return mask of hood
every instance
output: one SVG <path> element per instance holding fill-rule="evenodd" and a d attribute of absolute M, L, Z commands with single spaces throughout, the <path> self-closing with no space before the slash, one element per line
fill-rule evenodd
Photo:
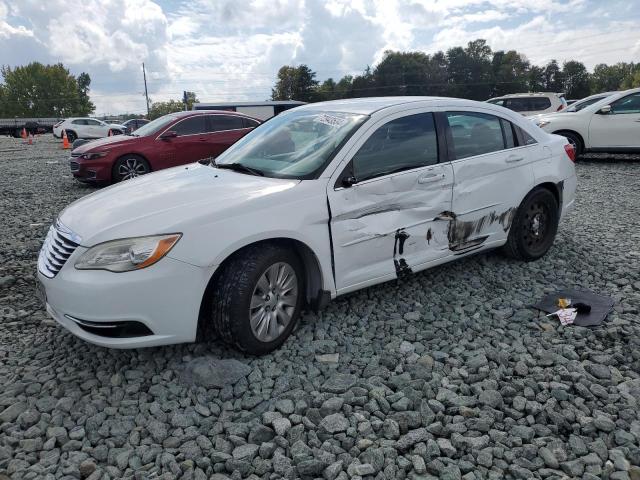
<path fill-rule="evenodd" d="M 184 233 L 192 226 L 235 216 L 237 212 L 246 211 L 248 203 L 255 203 L 257 209 L 278 200 L 274 198 L 299 184 L 298 180 L 277 179 L 254 176 L 197 164 L 177 167 L 153 173 L 106 188 L 85 197 L 69 205 L 60 215 L 60 221 L 80 237 L 82 246 L 91 246 L 101 242 L 114 239 L 174 232 Z"/>
<path fill-rule="evenodd" d="M 96 150 L 107 150 L 112 147 L 128 144 L 136 143 L 142 137 L 138 137 L 126 135 L 114 135 L 92 140 L 77 147 L 73 151 L 81 154 Z"/>

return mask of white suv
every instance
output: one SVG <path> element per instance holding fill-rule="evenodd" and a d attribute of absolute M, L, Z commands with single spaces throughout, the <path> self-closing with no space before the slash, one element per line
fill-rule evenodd
<path fill-rule="evenodd" d="M 539 93 L 528 93 L 512 94 L 493 98 L 486 101 L 489 103 L 499 105 L 519 113 L 525 116 L 535 115 L 544 113 L 557 112 L 567 107 L 567 103 L 563 93 L 556 93 L 543 92 Z"/>
<path fill-rule="evenodd" d="M 68 139 L 71 142 L 79 138 L 86 139 L 101 138 L 109 135 L 109 130 L 116 135 L 121 134 L 125 132 L 125 127 L 120 124 L 112 124 L 92 118 L 69 118 L 54 125 L 53 131 L 53 135 L 58 138 L 62 138 L 62 132 L 66 131 Z"/>
<path fill-rule="evenodd" d="M 640 151 L 640 88 L 615 93 L 579 111 L 556 114 L 543 115 L 536 118 L 533 122 L 547 132 L 565 136 L 573 145 L 578 154 L 584 151 L 600 151 L 615 152 Z"/>

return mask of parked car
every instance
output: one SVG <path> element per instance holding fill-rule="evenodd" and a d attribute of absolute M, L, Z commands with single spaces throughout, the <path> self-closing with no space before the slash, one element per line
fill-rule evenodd
<path fill-rule="evenodd" d="M 139 119 L 131 119 L 124 122 L 123 125 L 125 129 L 124 133 L 128 135 L 135 131 L 139 128 L 149 123 L 150 121 L 146 119 L 141 118 Z"/>
<path fill-rule="evenodd" d="M 560 111 L 565 108 L 567 104 L 563 93 L 558 93 L 543 92 L 539 93 L 526 93 L 512 94 L 494 98 L 487 100 L 488 103 L 501 106 L 517 112 L 525 116 L 535 115 L 544 113 Z"/>
<path fill-rule="evenodd" d="M 588 106 L 593 104 L 609 96 L 619 93 L 618 91 L 613 91 L 609 92 L 605 92 L 596 94 L 589 96 L 577 101 L 572 104 L 567 108 L 561 110 L 561 113 L 568 113 L 580 111 Z"/>
<path fill-rule="evenodd" d="M 113 135 L 119 135 L 124 133 L 125 129 L 124 125 L 109 123 L 103 121 L 91 118 L 68 118 L 54 125 L 53 132 L 54 137 L 58 138 L 62 138 L 62 132 L 65 131 L 69 142 L 73 143 L 77 139 L 89 139 L 107 137 L 110 130 Z"/>
<path fill-rule="evenodd" d="M 224 340 L 250 354 L 263 354 L 280 346 L 292 331 L 303 308 L 317 308 L 337 296 L 499 246 L 510 256 L 526 261 L 538 259 L 552 246 L 559 221 L 573 208 L 576 185 L 572 146 L 563 137 L 547 134 L 516 113 L 494 105 L 459 99 L 422 97 L 380 97 L 314 103 L 284 112 L 252 131 L 208 165 L 197 163 L 148 175 L 84 197 L 67 207 L 52 225 L 39 256 L 38 277 L 49 314 L 75 335 L 95 344 L 117 348 L 141 347 L 192 341 L 212 327 Z"/>
<path fill-rule="evenodd" d="M 163 116 L 141 127 L 130 135 L 103 138 L 75 148 L 71 154 L 70 165 L 71 171 L 77 179 L 86 182 L 105 184 L 117 182 L 158 170 L 217 156 L 247 133 L 260 124 L 259 120 L 244 115 L 231 112 L 201 111 L 188 111 L 175 113 Z"/>
<path fill-rule="evenodd" d="M 551 114 L 538 117 L 534 123 L 547 132 L 565 136 L 574 147 L 577 154 L 587 151 L 598 151 L 617 152 L 640 151 L 640 88 L 619 92 L 600 100 L 572 114 Z"/>

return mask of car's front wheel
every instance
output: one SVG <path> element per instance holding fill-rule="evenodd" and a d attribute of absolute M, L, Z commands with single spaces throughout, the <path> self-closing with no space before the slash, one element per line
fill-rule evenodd
<path fill-rule="evenodd" d="M 149 173 L 151 169 L 148 162 L 143 158 L 137 155 L 125 155 L 115 162 L 112 173 L 112 178 L 114 182 L 119 182 L 140 176 Z"/>
<path fill-rule="evenodd" d="M 71 144 L 78 138 L 75 132 L 73 131 L 66 131 L 67 139 Z"/>
<path fill-rule="evenodd" d="M 544 188 L 536 188 L 527 195 L 517 210 L 510 229 L 507 242 L 503 248 L 505 253 L 510 257 L 526 261 L 531 261 L 540 258 L 550 249 L 556 236 L 559 219 L 559 207 L 555 197 L 550 191 Z"/>
<path fill-rule="evenodd" d="M 223 340 L 250 354 L 259 355 L 266 354 L 281 346 L 290 334 L 299 318 L 303 303 L 304 289 L 303 267 L 299 258 L 294 252 L 279 246 L 265 243 L 250 247 L 241 251 L 226 263 L 217 277 L 212 292 L 211 320 L 216 331 Z"/>

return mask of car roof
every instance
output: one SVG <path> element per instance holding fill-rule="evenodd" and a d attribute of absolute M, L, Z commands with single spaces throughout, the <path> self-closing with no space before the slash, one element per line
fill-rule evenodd
<path fill-rule="evenodd" d="M 239 112 L 224 110 L 187 110 L 189 111 L 184 111 L 174 112 L 167 115 L 172 115 L 176 117 L 186 117 L 199 115 L 206 114 L 222 114 L 238 116 L 250 118 L 254 118 Z"/>
<path fill-rule="evenodd" d="M 495 100 L 515 98 L 525 98 L 538 97 L 542 97 L 546 98 L 554 96 L 558 98 L 566 96 L 564 93 L 548 92 L 532 92 L 530 93 L 525 93 L 509 94 L 497 97 L 490 98 L 489 100 Z"/>
<path fill-rule="evenodd" d="M 476 106 L 487 107 L 486 103 L 470 100 L 447 97 L 413 96 L 395 96 L 393 97 L 368 97 L 327 101 L 307 104 L 297 107 L 293 111 L 300 111 L 304 110 L 313 111 L 329 111 L 362 114 L 369 115 L 382 109 L 405 105 L 410 105 L 414 103 L 420 103 L 420 106 L 439 106 L 445 104 L 448 106 Z"/>

